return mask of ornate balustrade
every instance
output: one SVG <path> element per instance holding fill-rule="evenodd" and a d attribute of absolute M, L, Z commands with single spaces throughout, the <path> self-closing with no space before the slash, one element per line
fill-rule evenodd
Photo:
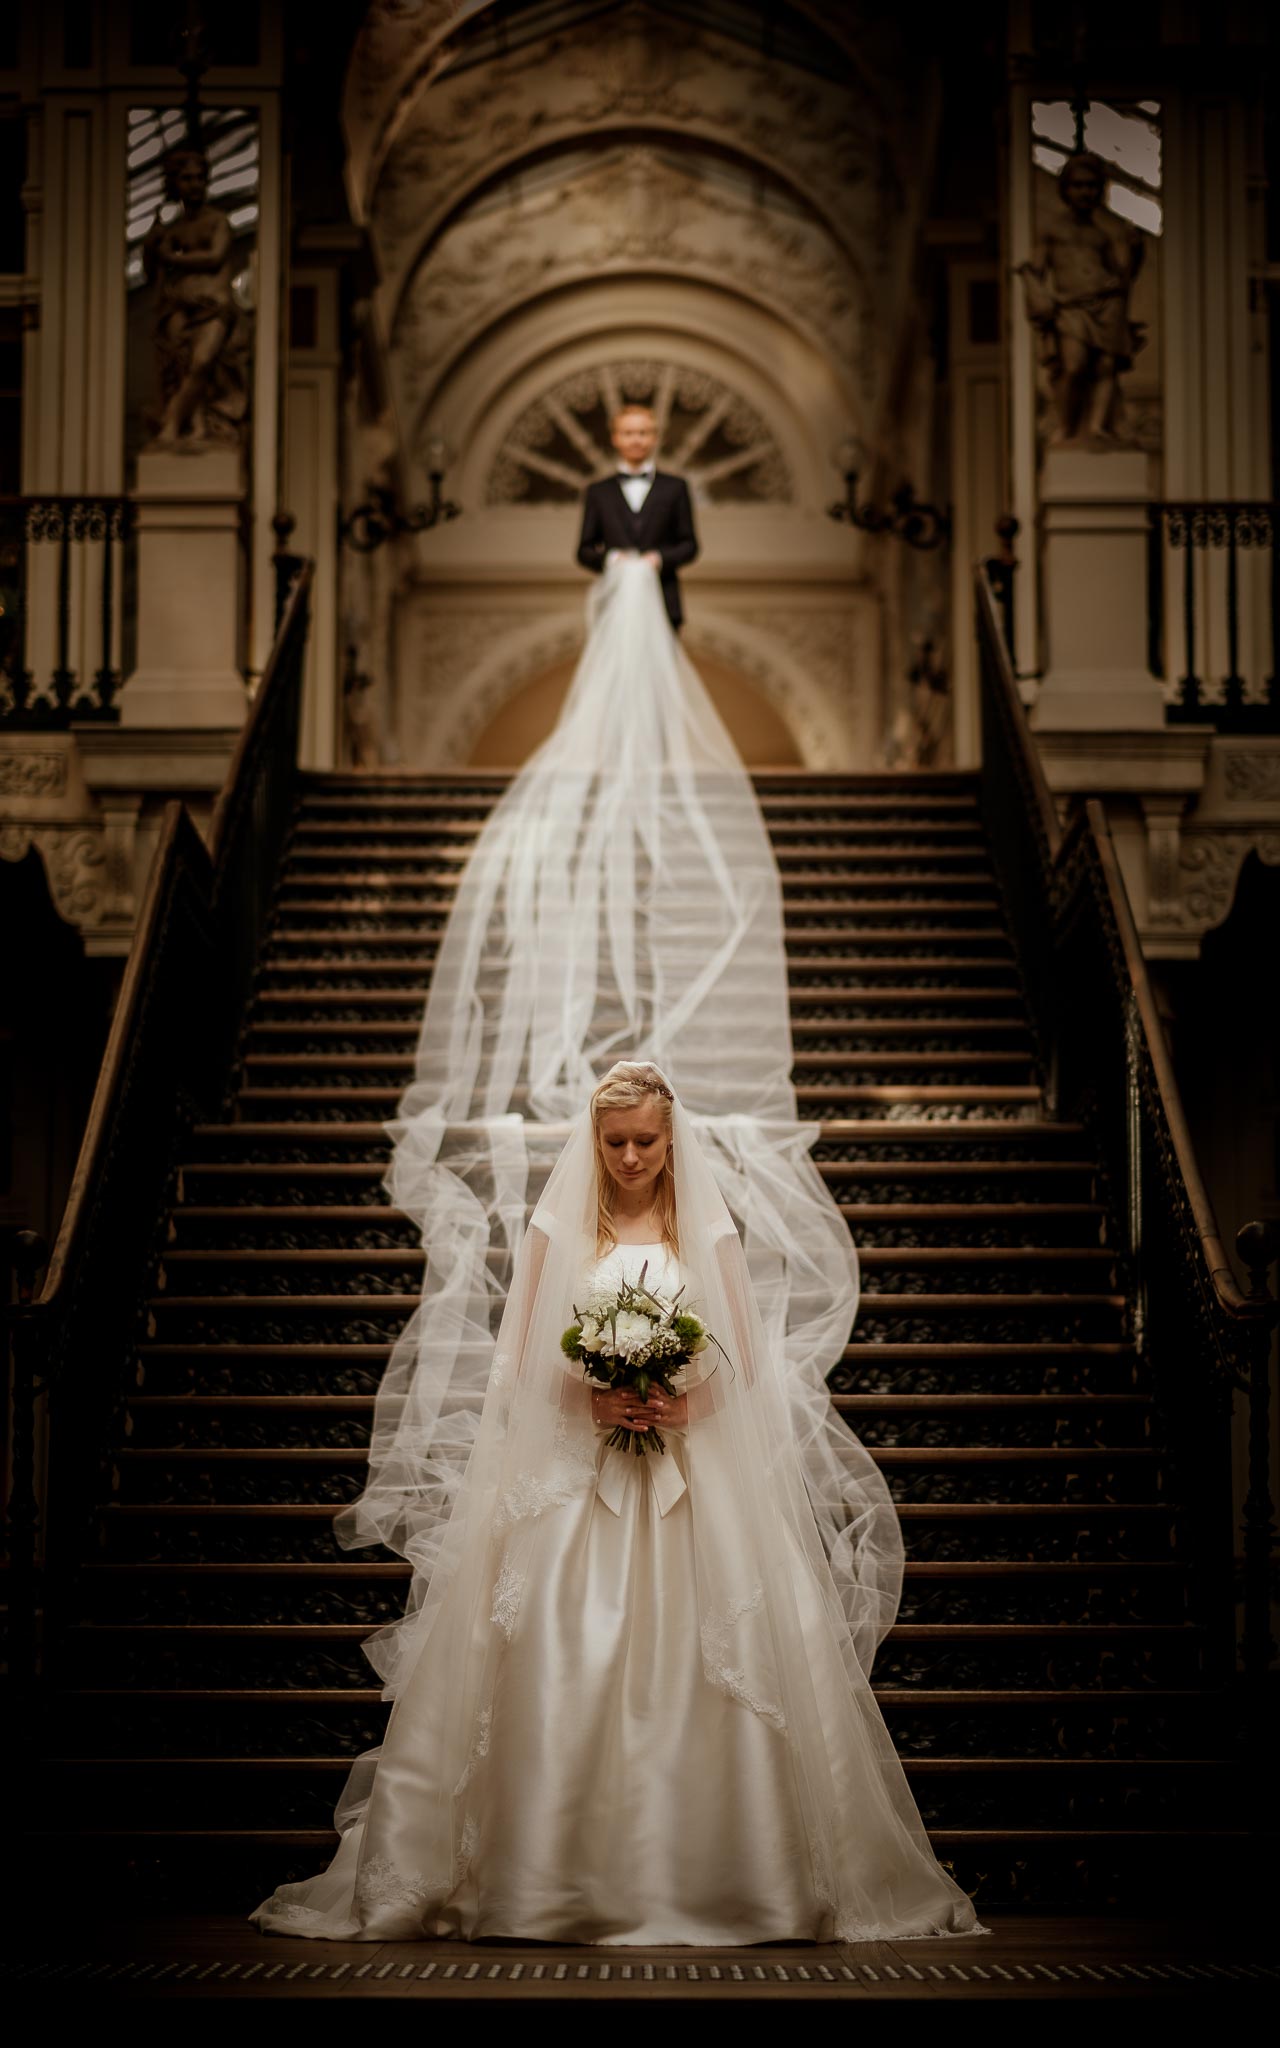
<path fill-rule="evenodd" d="M 977 596 L 983 692 L 982 799 L 1039 1037 L 1050 1113 L 1088 1124 L 1106 1166 L 1132 1308 L 1132 1340 L 1147 1360 L 1179 1477 L 1187 1540 L 1214 1589 L 1205 1610 L 1220 1630 L 1213 1651 L 1220 1679 L 1235 1670 L 1229 1429 L 1232 1394 L 1243 1390 L 1249 1401 L 1249 1490 L 1244 1512 L 1245 1625 L 1242 1645 L 1250 1729 L 1261 1740 L 1266 1677 L 1272 1653 L 1269 1579 L 1273 1529 L 1269 1452 L 1270 1360 L 1280 1305 L 1268 1289 L 1268 1274 L 1280 1248 L 1272 1226 L 1254 1221 L 1237 1233 L 1237 1249 L 1250 1274 L 1247 1292 L 1237 1282 L 1201 1175 L 1103 806 L 1089 799 L 1063 833 L 1026 721 L 1001 624 L 1000 598 L 986 569 L 979 569 Z"/>
<path fill-rule="evenodd" d="M 30 1688 L 55 1662 L 69 1583 L 84 1552 L 95 1506 L 108 1489 L 102 1472 L 154 1254 L 149 1234 L 159 1226 L 183 1136 L 191 1122 L 217 1115 L 231 1066 L 238 1025 L 266 918 L 267 896 L 294 805 L 299 714 L 312 567 L 293 558 L 277 563 L 287 595 L 274 645 L 216 806 L 207 848 L 184 803 L 168 804 L 66 1208 L 42 1285 L 35 1285 L 46 1250 L 27 1233 L 14 1242 L 20 1297 L 7 1314 L 13 1360 L 14 1414 L 10 1506 L 10 1675 L 17 1689 Z M 43 1391 L 49 1402 L 47 1502 L 41 1547 L 33 1460 L 35 1403 Z"/>
<path fill-rule="evenodd" d="M 1223 732 L 1280 732 L 1280 677 L 1277 673 L 1277 619 L 1280 614 L 1280 563 L 1275 544 L 1278 507 L 1267 501 L 1167 501 L 1151 505 L 1148 557 L 1148 663 L 1152 674 L 1163 679 L 1172 664 L 1178 693 L 1166 712 L 1169 723 L 1210 722 Z"/>
<path fill-rule="evenodd" d="M 25 730 L 66 728 L 73 719 L 117 720 L 121 678 L 122 612 L 120 602 L 131 523 L 131 502 L 124 497 L 52 496 L 0 497 L 0 727 Z"/>

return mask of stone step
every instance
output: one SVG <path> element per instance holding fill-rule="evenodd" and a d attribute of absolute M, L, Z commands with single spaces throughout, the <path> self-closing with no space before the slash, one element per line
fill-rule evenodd
<path fill-rule="evenodd" d="M 898 954 L 889 954 L 889 966 L 910 969 L 922 965 L 967 967 L 1016 969 L 1009 937 L 1001 926 L 993 924 L 966 930 L 961 926 L 941 926 L 897 934 L 875 926 L 788 932 L 784 941 L 789 954 L 798 954 L 804 968 L 827 964 L 827 952 L 804 952 L 815 941 L 824 946 L 891 946 Z M 353 946 L 378 953 L 392 946 L 423 946 L 433 958 L 443 925 L 411 926 L 390 932 L 352 930 L 352 924 L 291 924 L 291 918 L 281 908 L 264 943 L 269 954 L 281 946 Z M 992 958 L 933 952 L 939 946 L 981 946 Z M 845 966 L 874 967 L 882 955 L 869 952 L 846 958 Z M 843 962 L 839 953 L 828 961 L 832 968 Z M 346 913 L 346 905 L 332 905 L 335 914 Z M 908 943 L 916 952 L 903 950 Z"/>
<path fill-rule="evenodd" d="M 830 986 L 835 963 L 823 958 L 816 964 L 828 977 L 828 990 L 809 990 L 795 987 L 795 972 L 805 967 L 803 957 L 789 961 L 792 980 L 790 1001 L 793 1010 L 821 1000 L 824 993 L 851 1000 L 864 995 L 857 978 L 874 979 L 885 974 L 912 978 L 903 993 L 915 998 L 927 990 L 927 977 L 941 981 L 966 1001 L 990 1000 L 1005 1001 L 1019 993 L 1016 965 L 1011 957 L 941 953 L 923 963 L 919 957 L 887 955 L 847 962 L 851 983 L 846 989 Z M 317 958 L 327 959 L 324 948 L 343 949 L 343 958 L 357 959 L 363 952 L 375 957 L 412 944 L 423 948 L 423 960 L 430 964 L 440 932 L 429 928 L 412 928 L 394 933 L 376 932 L 353 936 L 348 928 L 321 925 L 275 931 L 267 942 L 268 959 L 283 947 L 311 946 Z M 991 978 L 991 987 L 970 987 L 963 978 L 974 973 Z M 882 991 L 877 1000 L 892 1000 L 892 991 Z M 411 963 L 396 961 L 397 967 Z"/>
<path fill-rule="evenodd" d="M 783 883 L 784 924 L 794 926 L 810 910 L 853 912 L 864 894 L 878 908 L 886 905 L 885 890 L 899 889 L 901 905 L 955 913 L 965 908 L 992 914 L 1000 904 L 998 885 L 988 863 L 948 861 L 945 867 L 908 861 L 897 849 L 887 849 L 883 860 L 870 855 L 850 856 L 838 871 L 831 867 L 814 876 L 830 893 L 821 897 L 794 894 L 786 889 L 786 855 L 779 860 Z M 333 853 L 293 857 L 281 871 L 275 908 L 315 907 L 311 892 L 330 888 L 348 894 L 358 889 L 386 903 L 409 888 L 434 889 L 439 901 L 432 906 L 443 918 L 451 904 L 454 884 L 406 853 L 397 857 L 392 850 L 372 850 L 366 855 L 347 854 L 340 869 L 320 866 L 321 858 L 334 859 Z M 812 849 L 802 849 L 806 869 L 812 864 Z M 844 876 L 851 887 L 836 891 L 834 884 Z"/>
<path fill-rule="evenodd" d="M 848 1346 L 828 1378 L 835 1399 L 886 1394 L 936 1398 L 940 1387 L 965 1397 L 987 1394 L 1032 1398 L 1067 1390 L 1084 1395 L 1128 1395 L 1143 1390 L 1140 1361 L 1130 1344 L 1113 1341 L 998 1341 L 983 1333 L 976 1341 L 945 1341 L 919 1334 L 904 1341 L 865 1340 Z M 269 1341 L 252 1341 L 241 1324 L 230 1329 L 224 1342 L 146 1341 L 136 1347 L 139 1387 L 158 1394 L 215 1396 L 251 1392 L 290 1398 L 311 1395 L 372 1396 L 390 1357 L 390 1341 L 288 1341 L 278 1329 Z"/>
<path fill-rule="evenodd" d="M 195 1621 L 265 1622 L 351 1620 L 378 1627 L 401 1616 L 412 1572 L 408 1562 L 277 1561 L 156 1563 L 120 1561 L 85 1566 L 86 1619 L 180 1624 Z M 914 1560 L 905 1564 L 899 1622 L 1104 1623 L 1185 1621 L 1189 1614 L 1188 1576 L 1180 1563 L 1167 1558 L 1123 1562 Z"/>
<path fill-rule="evenodd" d="M 267 1247 L 248 1245 L 195 1245 L 166 1249 L 161 1261 L 166 1287 L 170 1275 L 194 1285 L 204 1273 L 225 1268 L 270 1274 L 323 1274 L 327 1272 L 422 1274 L 427 1258 L 422 1245 L 352 1249 L 330 1245 Z M 1017 1275 L 1031 1268 L 1048 1268 L 1059 1275 L 1070 1271 L 1086 1282 L 1095 1274 L 1110 1274 L 1119 1254 L 1104 1245 L 872 1245 L 859 1254 L 863 1272 L 935 1272 L 940 1268 L 960 1270 L 1008 1270 Z"/>
<path fill-rule="evenodd" d="M 939 850 L 987 853 L 986 832 L 980 821 L 961 807 L 950 817 L 868 810 L 836 800 L 795 805 L 770 801 L 762 807 L 769 836 L 786 842 L 800 832 L 833 847 L 890 842 Z M 475 843 L 488 816 L 475 815 L 479 806 L 433 807 L 412 815 L 375 811 L 366 816 L 302 812 L 294 821 L 286 845 L 286 854 L 351 845 L 361 852 L 439 841 L 448 844 Z M 736 799 L 725 805 L 707 803 L 708 816 L 736 821 L 741 814 Z"/>
<path fill-rule="evenodd" d="M 834 1112 L 850 1115 L 863 1110 L 870 1118 L 891 1107 L 912 1105 L 981 1107 L 1011 1115 L 1039 1107 L 1041 1091 L 1031 1084 L 988 1085 L 951 1081 L 807 1086 L 795 1089 L 797 1108 L 802 1118 Z M 303 1089 L 240 1088 L 236 1097 L 236 1116 L 246 1111 L 251 1119 L 268 1117 L 337 1129 L 346 1121 L 373 1114 L 393 1115 L 402 1092 L 396 1089 L 362 1089 L 353 1087 L 339 1092 L 325 1088 Z"/>
<path fill-rule="evenodd" d="M 775 824 L 842 822 L 888 833 L 985 832 L 985 824 L 975 799 L 961 795 L 922 797 L 867 796 L 834 791 L 812 790 L 793 794 L 768 793 L 759 799 L 759 809 L 768 830 Z M 295 815 L 294 828 L 317 832 L 355 830 L 371 836 L 384 830 L 415 830 L 441 823 L 478 822 L 491 816 L 496 802 L 482 794 L 457 793 L 422 796 L 320 799 L 304 797 Z M 740 814 L 736 796 L 727 805 L 708 802 L 709 813 Z"/>
<path fill-rule="evenodd" d="M 875 1016 L 886 1010 L 904 1010 L 951 1021 L 953 1029 L 965 1020 L 984 1028 L 1027 1028 L 1021 994 L 1017 988 L 940 986 L 936 988 L 898 987 L 863 989 L 827 985 L 793 993 L 789 1007 L 797 1019 L 792 1030 L 804 1032 L 804 1017 L 816 1009 L 833 1013 L 847 1009 Z M 375 997 L 383 987 L 403 999 L 408 995 L 426 1003 L 432 962 L 416 959 L 339 962 L 318 956 L 300 956 L 295 960 L 266 964 L 260 971 L 257 992 L 278 991 L 282 981 L 303 990 L 314 977 L 331 986 L 339 975 L 355 984 L 370 982 Z M 389 973 L 424 976 L 428 979 L 407 991 L 398 984 L 378 981 Z M 966 1020 L 953 1016 L 955 1008 L 979 1008 L 979 1018 Z M 417 1032 L 412 1023 L 401 1032 L 407 1044 L 416 1044 Z M 255 1021 L 250 1028 L 254 1034 L 284 1026 Z M 990 1017 L 993 1007 L 1000 1015 Z M 1003 1013 L 1015 1009 L 1013 1017 Z"/>
<path fill-rule="evenodd" d="M 908 1562 L 980 1562 L 1097 1563 L 1180 1562 L 1175 1536 L 1178 1516 L 1171 1502 L 1148 1500 L 902 1501 L 898 1507 Z M 100 1509 L 101 1560 L 178 1564 L 308 1562 L 333 1564 L 336 1554 L 331 1522 L 346 1497 L 326 1501 L 108 1502 Z M 372 1560 L 390 1556 L 374 1546 Z"/>
<path fill-rule="evenodd" d="M 972 1153 L 987 1147 L 997 1153 L 1036 1145 L 1051 1154 L 1055 1147 L 1080 1142 L 1081 1127 L 1030 1116 L 996 1119 L 976 1115 L 971 1117 L 853 1120 L 823 1117 L 814 1155 L 819 1166 L 847 1163 L 824 1159 L 824 1148 L 857 1143 L 861 1164 L 867 1164 L 869 1147 L 891 1148 L 894 1155 L 908 1148 L 925 1153 L 961 1147 Z M 384 1173 L 390 1147 L 382 1121 L 351 1122 L 340 1126 L 259 1120 L 196 1125 L 191 1132 L 192 1143 L 212 1147 L 231 1146 L 241 1158 L 249 1147 L 279 1139 L 294 1147 L 311 1139 L 318 1148 L 340 1143 L 344 1158 L 361 1145 Z M 1073 1171 L 1096 1174 L 1096 1164 L 1077 1159 L 1063 1165 L 1050 1158 L 1033 1164 L 1053 1172 Z M 995 1163 L 972 1158 L 963 1164 L 970 1169 Z M 947 1161 L 947 1173 L 956 1174 L 962 1162 Z M 895 1175 L 909 1159 L 893 1159 Z M 553 1135 L 555 1126 L 540 1126 L 545 1135 Z M 1031 1170 L 1024 1162 L 1018 1161 L 1018 1172 Z M 830 1175 L 833 1182 L 852 1175 Z"/>
<path fill-rule="evenodd" d="M 924 1623 L 895 1625 L 879 1648 L 876 1669 L 887 1686 L 936 1690 L 977 1683 L 987 1689 L 1038 1690 L 1053 1684 L 1094 1688 L 1107 1681 L 1130 1687 L 1192 1688 L 1204 1682 L 1205 1632 L 1185 1621 L 1167 1624 L 1033 1625 Z M 100 1684 L 183 1690 L 219 1686 L 234 1671 L 237 1689 L 271 1689 L 319 1683 L 362 1690 L 370 1674 L 362 1646 L 377 1625 L 360 1622 L 317 1624 L 81 1624 L 69 1632 L 65 1650 L 74 1669 L 92 1668 Z"/>
<path fill-rule="evenodd" d="M 1151 1396 L 1140 1394 L 897 1394 L 868 1392 L 833 1395 L 833 1403 L 868 1445 L 972 1446 L 1039 1445 L 1056 1449 L 1148 1446 L 1152 1415 Z M 227 1388 L 211 1394 L 130 1394 L 124 1402 L 133 1427 L 127 1449 L 132 1453 L 145 1446 L 218 1447 L 279 1445 L 292 1447 L 367 1443 L 375 1396 L 352 1393 L 253 1394 Z"/>
<path fill-rule="evenodd" d="M 945 1756 L 905 1758 L 904 1769 L 927 1825 L 952 1827 L 1000 1824 L 1010 1827 L 1214 1825 L 1246 1789 L 1241 1767 L 1224 1758 L 1097 1759 Z M 45 1763 L 46 1825 L 71 1827 L 82 1822 L 88 1805 L 98 1826 L 161 1827 L 181 1814 L 184 1828 L 331 1826 L 334 1802 L 353 1761 L 349 1755 L 273 1755 L 250 1758 L 211 1755 L 54 1758 Z"/>
<path fill-rule="evenodd" d="M 845 1203 L 838 1205 L 861 1250 L 934 1245 L 1007 1245 L 1022 1251 L 1044 1243 L 1060 1248 L 1078 1243 L 1095 1250 L 1101 1244 L 1106 1213 L 1101 1204 L 1060 1202 L 1022 1203 L 920 1203 Z M 170 1211 L 167 1242 L 182 1248 L 358 1249 L 421 1245 L 421 1229 L 412 1217 L 385 1204 L 334 1202 L 327 1206 L 289 1202 L 202 1203 L 184 1199 Z"/>

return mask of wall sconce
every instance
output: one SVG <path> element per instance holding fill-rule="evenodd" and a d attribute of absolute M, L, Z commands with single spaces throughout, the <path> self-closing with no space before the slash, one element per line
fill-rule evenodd
<path fill-rule="evenodd" d="M 927 550 L 935 548 L 950 537 L 951 521 L 949 513 L 928 502 L 917 500 L 913 486 L 906 482 L 891 495 L 886 508 L 857 501 L 858 478 L 865 465 L 865 451 L 856 439 L 851 438 L 842 444 L 837 459 L 845 480 L 845 498 L 828 507 L 828 516 L 872 534 L 889 534 L 918 549 Z"/>
<path fill-rule="evenodd" d="M 447 452 L 443 439 L 434 435 L 427 443 L 428 478 L 430 487 L 430 501 L 404 512 L 399 511 L 394 490 L 385 486 L 367 486 L 368 495 L 339 526 L 339 538 L 358 553 L 370 553 L 389 539 L 408 533 L 421 533 L 460 515 L 462 507 L 443 496 L 443 479 Z"/>

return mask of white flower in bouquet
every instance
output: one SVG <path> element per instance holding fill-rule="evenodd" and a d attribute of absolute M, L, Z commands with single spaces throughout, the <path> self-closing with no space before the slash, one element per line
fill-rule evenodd
<path fill-rule="evenodd" d="M 654 1332 L 652 1323 L 646 1315 L 623 1309 L 617 1316 L 611 1349 L 620 1357 L 633 1357 L 650 1349 Z"/>

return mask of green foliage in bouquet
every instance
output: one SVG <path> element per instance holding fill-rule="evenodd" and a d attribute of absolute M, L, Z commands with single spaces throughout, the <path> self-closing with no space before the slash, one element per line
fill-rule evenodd
<path fill-rule="evenodd" d="M 680 1305 L 683 1288 L 669 1301 L 645 1285 L 647 1260 L 636 1282 L 625 1281 L 593 1294 L 581 1310 L 574 1304 L 574 1321 L 563 1333 L 560 1346 L 566 1356 L 582 1363 L 585 1378 L 605 1388 L 625 1390 L 644 1405 L 654 1385 L 674 1400 L 679 1392 L 672 1380 L 710 1343 L 722 1349 L 694 1311 Z M 658 1430 L 633 1431 L 620 1424 L 611 1432 L 607 1443 L 643 1455 L 651 1449 L 664 1453 L 667 1445 Z"/>

